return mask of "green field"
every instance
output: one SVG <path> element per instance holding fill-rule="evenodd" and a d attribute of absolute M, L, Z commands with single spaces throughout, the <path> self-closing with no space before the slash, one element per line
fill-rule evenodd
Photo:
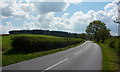
<path fill-rule="evenodd" d="M 57 52 L 73 47 L 74 47 L 81 44 L 82 42 L 83 44 L 83 40 L 82 39 L 70 38 L 65 38 L 52 36 L 42 35 L 32 35 L 28 34 L 30 35 L 14 35 L 2 36 L 2 55 L 3 53 L 2 58 L 2 66 L 6 66 L 7 65 L 12 64 L 23 61 L 34 58 L 39 57 L 45 55 L 46 55 Z M 22 43 L 27 41 L 27 43 L 26 48 L 27 48 L 27 46 L 30 47 L 28 45 L 34 46 L 33 47 L 26 49 L 25 49 L 23 48 L 20 49 L 21 50 L 22 51 L 17 52 L 19 51 L 16 50 L 20 48 L 16 48 L 16 46 L 15 47 L 14 49 L 14 45 L 17 45 L 17 42 L 16 44 L 12 41 L 14 41 L 19 42 L 22 48 L 22 46 L 23 45 L 24 47 L 25 43 Z M 37 45 L 35 48 L 36 50 L 30 51 L 32 50 L 28 51 L 28 50 L 32 48 L 34 48 L 35 45 L 37 41 L 38 45 L 38 46 Z M 49 44 L 48 46 L 51 46 L 49 50 L 47 46 L 46 48 L 44 51 L 44 49 L 44 45 L 47 45 L 45 44 Z M 43 43 L 43 46 L 41 46 L 40 45 L 38 44 Z M 39 45 L 40 47 L 39 48 L 43 48 L 42 50 L 40 49 L 38 49 L 38 48 Z M 61 44 L 61 47 L 58 46 L 58 42 L 60 46 Z M 12 45 L 11 45 L 13 43 L 15 44 Z M 36 51 L 37 49 L 38 51 Z M 53 47 L 55 48 L 52 48 Z"/>

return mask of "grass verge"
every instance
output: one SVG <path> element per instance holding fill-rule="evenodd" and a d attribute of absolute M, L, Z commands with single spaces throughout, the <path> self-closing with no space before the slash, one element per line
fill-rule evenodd
<path fill-rule="evenodd" d="M 55 53 L 61 51 L 68 49 L 72 47 L 74 47 L 79 45 L 83 43 L 82 41 L 81 43 L 80 43 L 73 45 L 68 46 L 63 48 L 60 48 L 52 50 L 44 51 L 32 53 L 27 54 L 23 54 L 11 55 L 3 55 L 2 58 L 3 62 L 2 60 L 2 66 L 5 66 L 16 63 L 27 60 L 39 57 L 46 55 Z"/>
<path fill-rule="evenodd" d="M 112 48 L 109 48 L 106 44 L 96 43 L 101 47 L 102 51 L 103 61 L 103 65 L 102 70 L 118 70 L 118 65 L 117 60 L 118 62 L 118 56 L 116 50 Z"/>

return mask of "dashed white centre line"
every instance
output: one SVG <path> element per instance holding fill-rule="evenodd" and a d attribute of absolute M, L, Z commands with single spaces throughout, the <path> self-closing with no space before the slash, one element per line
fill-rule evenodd
<path fill-rule="evenodd" d="M 60 64 L 61 63 L 62 63 L 67 60 L 69 59 L 67 58 L 63 60 L 49 67 L 42 71 L 43 72 L 44 72 Z"/>
<path fill-rule="evenodd" d="M 73 55 L 76 55 L 80 53 L 81 51 L 78 52 Z"/>

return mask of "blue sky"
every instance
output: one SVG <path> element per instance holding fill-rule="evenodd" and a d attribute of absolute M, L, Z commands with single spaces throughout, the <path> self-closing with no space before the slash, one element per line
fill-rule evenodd
<path fill-rule="evenodd" d="M 117 24 L 116 24 L 112 21 L 115 19 L 115 15 L 117 11 L 117 10 L 116 6 L 114 2 L 78 2 L 77 4 L 75 3 L 64 2 L 65 1 L 63 0 L 63 2 L 47 2 L 48 3 L 43 2 L 25 3 L 17 2 L 19 3 L 1 3 L 0 8 L 2 10 L 2 14 L 0 15 L 2 23 L 2 25 L 0 25 L 1 29 L 3 30 L 0 32 L 5 34 L 7 33 L 11 30 L 15 30 L 30 29 L 44 29 L 64 31 L 77 33 L 81 33 L 85 32 L 86 26 L 92 21 L 96 20 L 100 20 L 104 22 L 109 29 L 111 29 L 112 36 L 113 35 L 117 35 Z"/>
<path fill-rule="evenodd" d="M 81 2 L 83 3 L 74 4 L 70 4 L 70 5 L 64 12 L 60 12 L 55 15 L 57 16 L 61 16 L 65 13 L 70 13 L 70 17 L 74 12 L 81 11 L 83 11 L 81 12 L 86 13 L 91 10 L 97 11 L 102 10 L 104 10 L 105 5 L 106 5 L 110 2 Z"/>

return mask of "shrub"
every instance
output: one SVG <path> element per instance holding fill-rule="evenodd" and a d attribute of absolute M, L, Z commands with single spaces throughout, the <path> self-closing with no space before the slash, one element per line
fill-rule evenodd
<path fill-rule="evenodd" d="M 116 45 L 116 41 L 113 39 L 112 38 L 109 44 L 110 47 L 112 48 L 116 48 L 115 43 Z"/>
<path fill-rule="evenodd" d="M 118 46 L 118 52 L 120 55 L 120 39 L 118 39 L 118 44 L 117 42 Z"/>
<path fill-rule="evenodd" d="M 71 45 L 76 44 L 82 41 L 81 39 L 69 38 L 54 37 L 52 36 L 38 36 L 40 35 L 34 36 L 27 36 L 23 35 L 25 36 L 16 36 L 12 38 L 12 43 L 11 44 L 13 47 L 13 49 L 18 50 L 21 52 L 26 53 L 34 52 L 41 51 L 49 50 L 53 49 L 60 48 Z"/>
<path fill-rule="evenodd" d="M 119 54 L 120 52 L 120 39 L 118 38 L 111 38 L 109 43 L 109 47 L 114 48 L 116 49 Z"/>

